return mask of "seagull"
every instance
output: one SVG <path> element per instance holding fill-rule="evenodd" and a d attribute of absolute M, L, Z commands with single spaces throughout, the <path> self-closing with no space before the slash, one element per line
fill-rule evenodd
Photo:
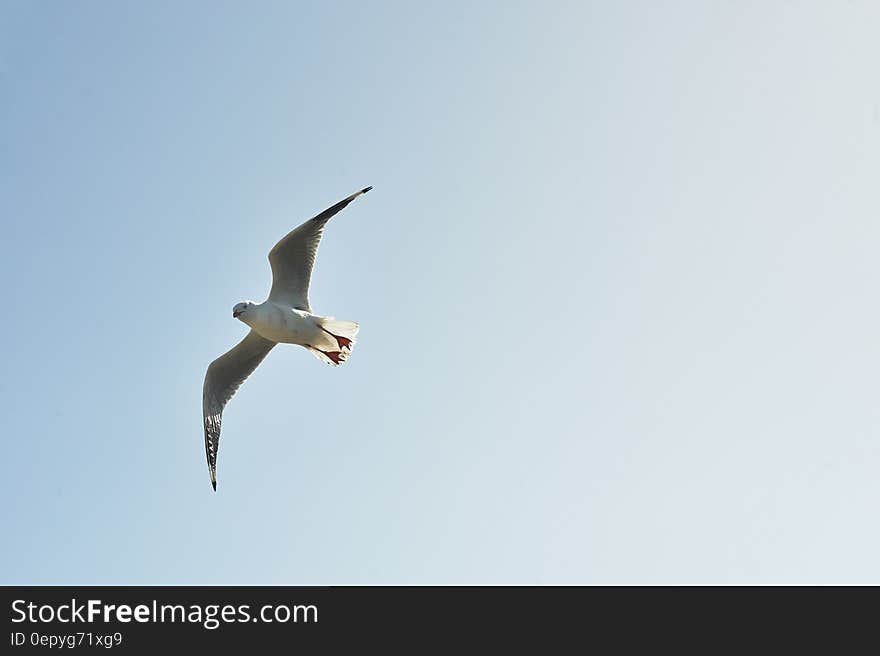
<path fill-rule="evenodd" d="M 216 492 L 216 466 L 223 409 L 239 388 L 277 343 L 299 344 L 320 360 L 334 366 L 339 366 L 347 360 L 353 349 L 359 328 L 357 323 L 312 314 L 308 296 L 311 273 L 326 223 L 356 198 L 370 191 L 373 187 L 366 187 L 335 204 L 291 231 L 274 246 L 268 255 L 273 281 L 267 300 L 259 304 L 249 301 L 240 302 L 233 307 L 232 316 L 250 327 L 250 331 L 235 347 L 216 359 L 208 366 L 203 385 L 203 412 L 206 456 L 212 487 Z"/>

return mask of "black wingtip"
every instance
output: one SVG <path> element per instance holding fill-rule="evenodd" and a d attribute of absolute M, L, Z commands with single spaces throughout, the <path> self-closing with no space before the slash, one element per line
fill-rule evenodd
<path fill-rule="evenodd" d="M 211 480 L 213 491 L 216 492 L 216 481 Z"/>
<path fill-rule="evenodd" d="M 367 187 L 361 190 L 361 193 L 366 193 L 373 189 L 372 185 Z"/>

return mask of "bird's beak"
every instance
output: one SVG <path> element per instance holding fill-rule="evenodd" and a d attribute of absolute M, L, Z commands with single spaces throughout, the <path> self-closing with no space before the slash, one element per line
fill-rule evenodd
<path fill-rule="evenodd" d="M 240 310 L 236 311 L 233 311 L 233 318 L 237 318 L 239 316 L 244 312 Z"/>

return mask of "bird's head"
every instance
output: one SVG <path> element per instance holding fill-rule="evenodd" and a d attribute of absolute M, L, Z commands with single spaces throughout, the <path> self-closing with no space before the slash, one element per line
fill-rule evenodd
<path fill-rule="evenodd" d="M 236 304 L 233 308 L 233 318 L 236 318 L 246 323 L 246 320 L 253 311 L 255 307 L 255 304 L 249 301 L 245 301 Z"/>

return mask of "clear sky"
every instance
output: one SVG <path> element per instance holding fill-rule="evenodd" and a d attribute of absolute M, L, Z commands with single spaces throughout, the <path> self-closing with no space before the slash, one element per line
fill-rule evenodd
<path fill-rule="evenodd" d="M 880 453 L 878 259 L 880 200 L 880 4 L 873 2 L 228 2 L 41 2 L 0 2 L 0 184 L 3 374 L 0 384 L 0 492 L 3 496 L 2 583 L 303 583 L 880 582 Z M 206 365 L 247 332 L 230 314 L 236 301 L 265 299 L 271 279 L 266 255 L 276 240 L 300 222 L 366 184 L 376 187 L 329 223 L 310 293 L 314 311 L 361 323 L 359 344 L 348 364 L 333 370 L 299 347 L 277 347 L 225 409 L 216 492 L 211 491 L 202 441 L 201 388 Z"/>

